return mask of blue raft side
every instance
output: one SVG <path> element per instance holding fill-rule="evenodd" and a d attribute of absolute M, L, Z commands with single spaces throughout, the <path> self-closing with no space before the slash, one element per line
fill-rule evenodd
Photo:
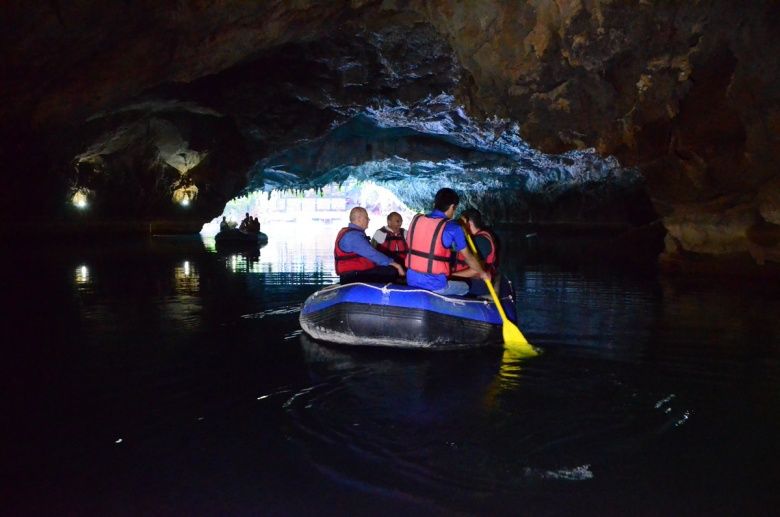
<path fill-rule="evenodd" d="M 500 325 L 502 320 L 492 301 L 451 296 L 442 296 L 422 289 L 401 285 L 355 283 L 353 284 L 331 286 L 316 292 L 307 299 L 302 309 L 302 314 L 314 313 L 341 303 L 356 303 L 374 305 L 384 305 L 414 309 L 420 309 L 436 313 Z M 510 300 L 504 297 L 501 301 L 508 318 L 516 323 L 516 310 Z"/>

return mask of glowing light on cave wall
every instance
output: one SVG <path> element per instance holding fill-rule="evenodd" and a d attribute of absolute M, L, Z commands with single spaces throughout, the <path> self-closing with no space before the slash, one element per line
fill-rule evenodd
<path fill-rule="evenodd" d="M 198 190 L 197 186 L 193 185 L 187 185 L 175 189 L 172 194 L 172 201 L 186 207 L 190 205 L 191 202 L 195 200 L 198 194 Z"/>
<path fill-rule="evenodd" d="M 82 210 L 86 209 L 89 205 L 89 198 L 90 192 L 86 189 L 81 188 L 77 190 L 71 197 L 71 203 L 77 208 Z"/>
<path fill-rule="evenodd" d="M 416 212 L 411 210 L 394 194 L 386 188 L 369 181 L 350 181 L 340 185 L 332 184 L 319 189 L 313 189 L 302 191 L 274 191 L 270 192 L 256 191 L 228 202 L 222 214 L 202 227 L 201 235 L 208 237 L 218 234 L 220 222 L 224 215 L 228 221 L 240 222 L 246 213 L 259 218 L 262 231 L 270 236 L 284 235 L 296 238 L 313 234 L 325 234 L 331 241 L 335 230 L 347 224 L 349 211 L 355 206 L 363 206 L 369 213 L 370 223 L 366 234 L 370 236 L 377 230 L 386 224 L 387 214 L 393 211 L 400 213 L 406 228 Z M 291 231 L 296 233 L 290 236 Z"/>

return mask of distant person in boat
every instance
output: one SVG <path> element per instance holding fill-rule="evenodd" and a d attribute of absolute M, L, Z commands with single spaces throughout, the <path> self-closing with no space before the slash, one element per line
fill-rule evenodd
<path fill-rule="evenodd" d="M 366 210 L 361 207 L 354 207 L 350 212 L 350 222 L 348 226 L 341 229 L 336 238 L 334 247 L 335 267 L 342 284 L 361 282 L 391 283 L 404 274 L 403 268 L 389 257 L 373 248 L 364 232 L 369 223 L 369 218 Z"/>
<path fill-rule="evenodd" d="M 406 241 L 406 230 L 402 228 L 403 219 L 399 213 L 395 212 L 391 212 L 387 217 L 387 225 L 376 231 L 372 239 L 371 244 L 384 254 L 389 256 L 394 259 L 397 264 L 404 265 L 408 249 Z"/>
<path fill-rule="evenodd" d="M 459 196 L 453 189 L 443 188 L 436 193 L 434 201 L 434 210 L 428 215 L 417 214 L 410 224 L 407 234 L 409 250 L 406 261 L 408 285 L 425 289 L 444 295 L 466 295 L 470 289 L 466 281 L 448 279 L 451 273 L 451 251 L 461 252 L 467 265 L 474 270 L 479 278 L 490 282 L 490 274 L 484 270 L 478 260 L 469 249 L 463 229 L 458 223 L 452 220 L 459 201 Z"/>
<path fill-rule="evenodd" d="M 471 236 L 484 269 L 495 279 L 497 275 L 499 249 L 497 236 L 485 225 L 481 212 L 474 208 L 469 208 L 462 213 L 459 219 L 464 225 L 466 230 Z M 477 280 L 478 272 L 468 266 L 461 252 L 454 255 L 454 261 L 451 278 L 462 278 L 469 279 L 470 289 L 469 294 L 478 295 L 488 295 L 489 291 L 482 280 Z"/>
<path fill-rule="evenodd" d="M 230 225 L 227 220 L 225 216 L 223 216 L 222 220 L 220 223 L 220 232 L 227 231 L 230 229 Z"/>
<path fill-rule="evenodd" d="M 257 234 L 260 230 L 260 225 L 259 220 L 255 217 L 249 217 L 249 219 L 246 226 L 246 231 L 249 233 Z"/>
<path fill-rule="evenodd" d="M 242 221 L 239 226 L 239 230 L 241 231 L 248 232 L 251 221 L 252 220 L 248 212 L 246 214 L 245 212 L 245 217 Z"/>

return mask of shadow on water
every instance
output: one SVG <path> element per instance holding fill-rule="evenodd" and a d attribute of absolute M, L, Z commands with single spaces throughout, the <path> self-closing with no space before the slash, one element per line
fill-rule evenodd
<path fill-rule="evenodd" d="M 334 347 L 301 336 L 300 341 L 312 385 L 291 397 L 284 406 L 295 425 L 297 440 L 307 451 L 322 472 L 342 483 L 360 486 L 362 490 L 429 503 L 434 507 L 452 487 L 480 492 L 481 476 L 458 452 L 468 432 L 468 423 L 479 419 L 491 402 L 501 359 L 501 350 L 476 350 L 451 353 Z M 452 478 L 454 465 L 458 474 L 472 472 L 467 479 Z"/>

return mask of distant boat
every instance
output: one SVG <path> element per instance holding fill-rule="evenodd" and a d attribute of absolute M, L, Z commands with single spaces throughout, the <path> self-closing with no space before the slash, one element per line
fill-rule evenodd
<path fill-rule="evenodd" d="M 268 237 L 264 232 L 252 233 L 247 232 L 237 229 L 231 229 L 229 230 L 220 231 L 215 237 L 216 244 L 264 244 L 268 242 Z"/>

